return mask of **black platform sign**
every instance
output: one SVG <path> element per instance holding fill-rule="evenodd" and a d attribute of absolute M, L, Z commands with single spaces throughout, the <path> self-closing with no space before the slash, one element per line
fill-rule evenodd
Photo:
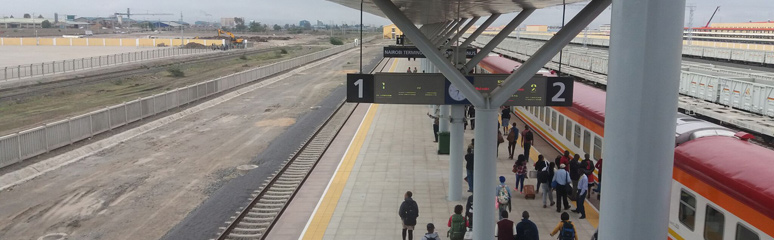
<path fill-rule="evenodd" d="M 404 58 L 425 58 L 424 54 L 415 46 L 384 46 L 383 57 Z M 477 48 L 468 48 L 465 53 L 467 58 L 471 58 L 477 54 Z M 448 48 L 445 53 L 448 57 L 453 54 L 453 48 Z"/>
<path fill-rule="evenodd" d="M 547 97 L 545 106 L 572 106 L 573 102 L 573 95 L 574 81 L 572 77 L 548 77 L 546 87 L 547 85 L 546 95 Z"/>
<path fill-rule="evenodd" d="M 374 75 L 368 74 L 347 74 L 347 102 L 372 103 L 374 102 Z"/>
<path fill-rule="evenodd" d="M 356 102 L 394 104 L 425 104 L 442 105 L 469 104 L 466 97 L 440 73 L 378 73 L 373 75 L 367 74 L 347 74 L 347 102 Z M 535 75 L 503 104 L 507 106 L 572 106 L 573 98 L 573 78 L 567 77 L 547 77 L 540 75 Z M 480 93 L 490 93 L 500 86 L 508 76 L 507 74 L 478 74 L 466 76 Z"/>
<path fill-rule="evenodd" d="M 374 75 L 374 82 L 375 86 L 374 93 L 374 103 L 397 104 L 434 104 L 441 105 L 445 103 L 444 84 L 445 79 L 442 74 L 435 73 L 431 74 L 427 73 L 423 74 L 395 73 L 379 73 Z"/>

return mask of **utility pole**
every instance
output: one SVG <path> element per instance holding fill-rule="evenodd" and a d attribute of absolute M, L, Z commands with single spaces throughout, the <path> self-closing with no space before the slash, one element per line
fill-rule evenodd
<path fill-rule="evenodd" d="M 180 27 L 180 32 L 181 45 L 179 46 L 183 47 L 184 46 L 183 27 L 184 27 L 182 23 L 183 21 L 183 14 L 181 10 L 180 15 L 180 23 L 179 21 Z"/>
<path fill-rule="evenodd" d="M 38 32 L 35 21 L 35 14 L 33 11 L 32 17 L 31 15 L 33 22 L 33 27 L 35 32 L 36 44 L 37 45 L 39 45 Z"/>
<path fill-rule="evenodd" d="M 688 29 L 688 34 L 687 45 L 692 45 L 693 29 L 693 23 L 694 13 L 696 6 L 694 5 L 690 5 L 686 6 L 689 10 Z"/>

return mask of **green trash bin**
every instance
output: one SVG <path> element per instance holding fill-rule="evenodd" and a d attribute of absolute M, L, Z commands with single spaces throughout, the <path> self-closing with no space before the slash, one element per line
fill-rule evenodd
<path fill-rule="evenodd" d="M 450 150 L 450 132 L 439 132 L 438 135 L 438 145 L 439 143 L 438 150 L 438 154 L 449 154 Z"/>

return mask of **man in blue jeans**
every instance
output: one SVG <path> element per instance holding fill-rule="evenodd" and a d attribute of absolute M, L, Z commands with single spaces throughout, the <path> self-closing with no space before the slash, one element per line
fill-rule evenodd
<path fill-rule="evenodd" d="M 473 149 L 468 148 L 468 152 L 465 156 L 466 164 L 467 177 L 466 177 L 468 184 L 469 187 L 468 192 L 472 192 L 473 190 L 473 172 L 474 160 Z"/>
<path fill-rule="evenodd" d="M 578 172 L 582 175 L 578 183 L 578 196 L 576 200 L 576 209 L 572 211 L 574 212 L 582 214 L 580 215 L 582 216 L 578 219 L 584 219 L 586 218 L 585 214 L 585 210 L 584 203 L 586 196 L 588 193 L 588 178 L 584 173 L 583 169 L 579 169 Z"/>

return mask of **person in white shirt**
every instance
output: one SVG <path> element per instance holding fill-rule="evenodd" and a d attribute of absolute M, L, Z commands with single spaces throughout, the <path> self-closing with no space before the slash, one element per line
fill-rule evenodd
<path fill-rule="evenodd" d="M 577 192 L 578 197 L 576 200 L 576 209 L 572 211 L 574 212 L 582 214 L 581 215 L 580 219 L 585 219 L 585 212 L 584 203 L 586 196 L 588 193 L 588 178 L 584 173 L 583 175 L 584 170 L 582 169 L 578 169 L 580 175 L 582 175 L 578 183 L 578 194 Z"/>
<path fill-rule="evenodd" d="M 551 187 L 556 189 L 557 199 L 557 212 L 561 212 L 562 205 L 564 205 L 564 210 L 569 210 L 571 207 L 567 198 L 569 189 L 571 189 L 571 180 L 568 172 L 565 170 L 566 166 L 565 164 L 561 164 L 558 169 L 555 173 L 552 180 L 552 186 L 554 181 L 557 185 Z"/>

